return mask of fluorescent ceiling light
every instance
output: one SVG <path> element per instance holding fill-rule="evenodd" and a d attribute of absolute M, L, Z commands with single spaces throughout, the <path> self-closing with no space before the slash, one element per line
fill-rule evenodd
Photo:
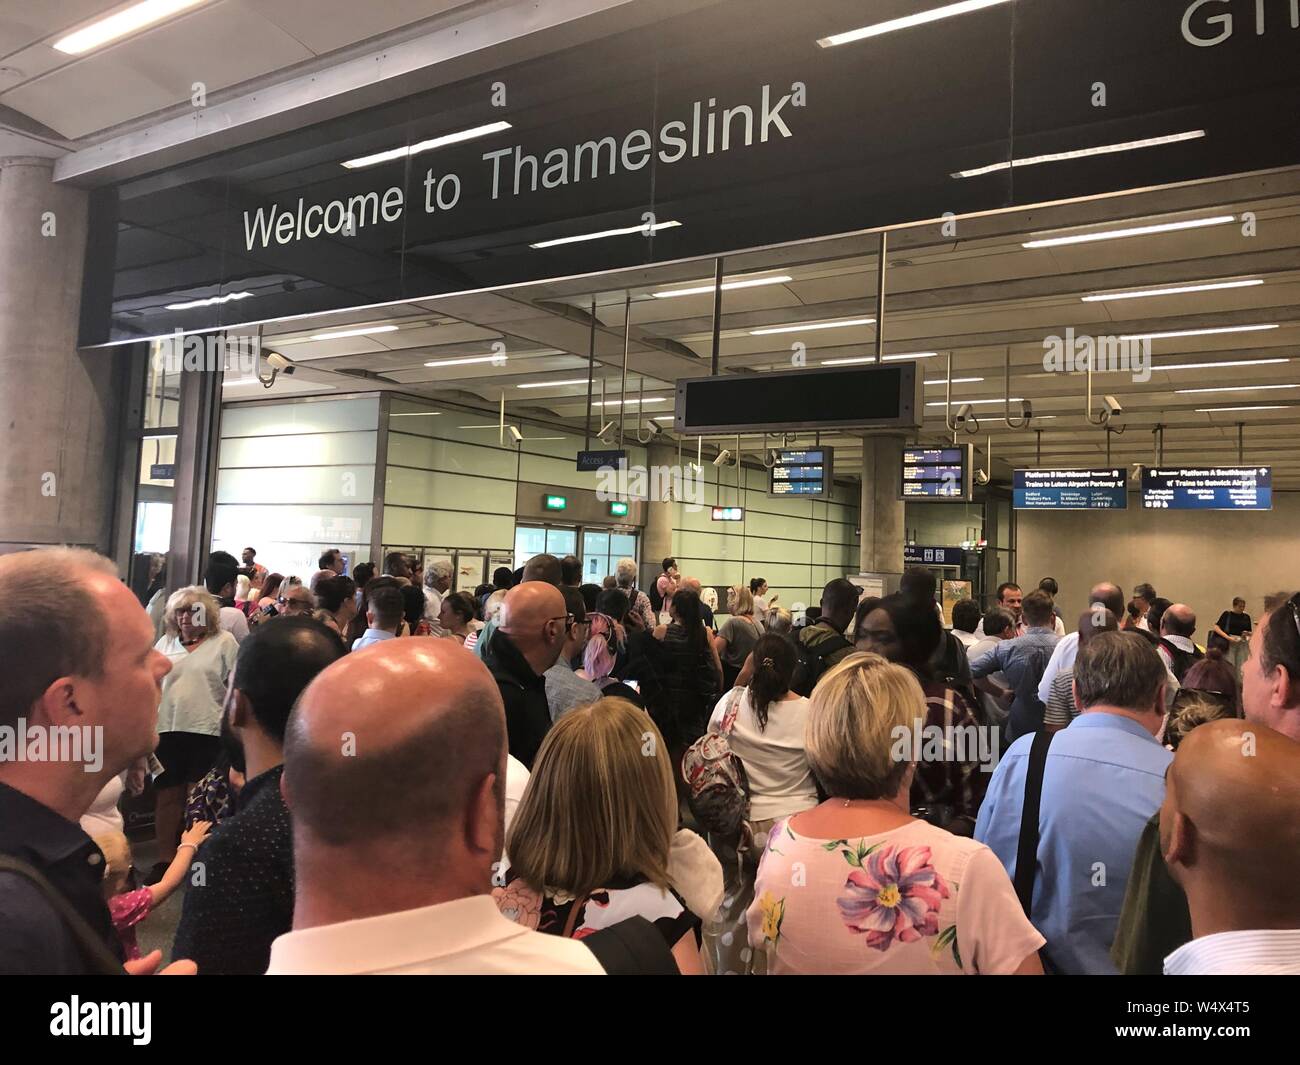
<path fill-rule="evenodd" d="M 1068 236 L 1035 239 L 1021 244 L 1026 249 L 1053 247 L 1187 230 L 1231 223 L 1237 220 L 1234 215 L 1225 215 L 1193 220 L 1076 234 Z"/>
<path fill-rule="evenodd" d="M 959 407 L 966 404 L 975 405 L 983 405 L 1007 402 L 1000 398 L 994 399 L 977 399 L 953 400 L 947 405 L 953 407 Z M 933 401 L 926 404 L 931 407 L 941 407 L 945 406 L 945 401 Z M 1014 403 L 1025 402 L 1024 398 L 1014 397 L 1010 397 L 1009 402 Z"/>
<path fill-rule="evenodd" d="M 482 356 L 450 359 L 426 362 L 424 366 L 435 368 L 488 363 L 503 364 L 508 360 L 509 356 L 494 354 Z"/>
<path fill-rule="evenodd" d="M 586 384 L 589 379 L 585 377 L 580 379 L 572 379 L 555 381 L 519 384 L 515 387 L 522 389 L 530 389 L 545 388 Z"/>
<path fill-rule="evenodd" d="M 925 24 L 947 18 L 977 11 L 1004 3 L 1009 0 L 961 0 L 941 7 L 829 36 L 818 40 L 817 44 L 824 48 L 843 45 L 876 36 Z"/>
<path fill-rule="evenodd" d="M 488 429 L 499 429 L 503 428 L 498 424 L 494 423 L 492 424 L 468 425 L 459 426 L 456 428 L 465 430 Z"/>
<path fill-rule="evenodd" d="M 748 331 L 750 335 L 757 336 L 782 334 L 869 325 L 874 324 L 877 320 L 873 318 L 855 318 L 772 327 L 765 327 Z"/>
<path fill-rule="evenodd" d="M 969 170 L 953 173 L 953 178 L 971 178 L 1009 169 L 1118 153 L 1205 138 L 1205 130 L 1197 130 L 1139 140 L 1009 160 Z"/>
<path fill-rule="evenodd" d="M 1262 406 L 1249 406 L 1206 408 L 1198 408 L 1195 412 L 1200 413 L 1238 412 L 1259 411 L 1264 411 L 1292 409 L 1292 405 L 1264 405 Z"/>
<path fill-rule="evenodd" d="M 411 412 L 409 413 L 394 413 L 389 416 L 393 418 L 398 417 L 416 417 L 437 416 L 441 416 L 443 412 Z"/>
<path fill-rule="evenodd" d="M 668 402 L 667 397 L 648 397 L 641 401 L 635 400 L 628 400 L 629 405 L 635 404 L 639 402 L 645 404 L 654 404 Z M 592 404 L 597 407 L 616 406 L 622 406 L 622 400 L 609 400 L 602 402 L 598 401 Z"/>
<path fill-rule="evenodd" d="M 794 277 L 787 275 L 776 276 L 728 282 L 724 282 L 721 286 L 723 291 L 758 287 L 786 283 L 792 281 Z M 660 291 L 652 293 L 655 298 L 660 299 L 713 293 L 715 289 L 715 284 L 704 284 L 689 288 Z"/>
<path fill-rule="evenodd" d="M 225 303 L 253 296 L 252 292 L 242 291 L 224 295 L 165 305 L 166 310 L 182 310 Z"/>
<path fill-rule="evenodd" d="M 582 242 L 616 236 L 635 234 L 644 234 L 648 228 L 652 232 L 656 232 L 662 229 L 680 227 L 683 223 L 673 220 L 647 226 L 643 224 L 555 239 L 534 243 L 529 246 L 535 249 L 541 249 L 578 242 Z"/>
<path fill-rule="evenodd" d="M 323 341 L 391 332 L 397 331 L 398 327 L 393 325 L 386 325 L 323 333 L 311 335 L 309 339 L 315 341 Z"/>
<path fill-rule="evenodd" d="M 829 366 L 862 364 L 867 363 L 874 363 L 876 360 L 874 356 L 869 356 L 824 360 L 820 360 L 820 364 Z M 887 362 L 929 358 L 936 357 L 938 353 L 933 352 L 885 355 L 883 361 Z"/>
<path fill-rule="evenodd" d="M 1189 363 L 1166 365 L 1154 365 L 1150 368 L 1154 371 L 1175 371 L 1209 369 L 1233 367 L 1282 364 L 1291 361 L 1286 357 L 1222 361 L 1214 362 Z"/>
<path fill-rule="evenodd" d="M 511 123 L 504 121 L 499 121 L 481 126 L 443 135 L 408 146 L 401 147 L 346 161 L 341 164 L 347 168 L 354 169 L 366 167 L 395 159 L 413 155 L 454 143 L 458 143 L 499 132 L 512 128 Z"/>
<path fill-rule="evenodd" d="M 1177 287 L 1091 295 L 1082 297 L 1082 302 L 1099 302 L 1194 293 L 1206 291 L 1233 289 L 1259 286 L 1264 284 L 1262 278 L 1238 281 L 1203 283 Z"/>
<path fill-rule="evenodd" d="M 981 377 L 969 377 L 965 378 L 953 378 L 950 383 L 947 379 L 931 379 L 924 382 L 926 386 L 936 386 L 948 384 L 982 383 L 985 379 Z"/>
<path fill-rule="evenodd" d="M 99 20 L 53 43 L 54 49 L 69 55 L 79 55 L 147 27 L 207 1 L 205 0 L 140 0 L 142 1 Z"/>
<path fill-rule="evenodd" d="M 671 415 L 656 416 L 651 420 L 658 421 L 671 421 L 675 420 L 675 414 L 669 414 Z"/>
<path fill-rule="evenodd" d="M 1275 324 L 1211 328 L 1194 330 L 1175 331 L 1130 335 L 1122 335 L 1119 339 L 1123 341 L 1164 339 L 1258 331 L 1272 330 L 1280 327 Z"/>
<path fill-rule="evenodd" d="M 1174 394 L 1198 394 L 1228 392 L 1285 390 L 1300 388 L 1300 384 L 1275 384 L 1271 385 L 1253 385 L 1212 387 L 1189 389 L 1176 389 Z"/>

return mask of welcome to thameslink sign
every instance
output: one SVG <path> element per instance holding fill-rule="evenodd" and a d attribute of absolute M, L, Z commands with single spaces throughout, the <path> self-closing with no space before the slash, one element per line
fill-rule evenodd
<path fill-rule="evenodd" d="M 675 118 L 661 125 L 656 136 L 643 128 L 550 149 L 540 158 L 518 144 L 482 153 L 482 180 L 494 201 L 561 187 L 643 169 L 654 155 L 664 165 L 766 143 L 773 137 L 790 138 L 794 135 L 784 108 L 804 108 L 807 103 L 807 86 L 797 81 L 782 93 L 768 84 L 761 85 L 756 106 L 743 103 L 717 111 L 715 99 L 693 101 L 689 119 Z M 274 204 L 243 212 L 245 250 L 337 234 L 353 235 L 361 227 L 401 221 L 406 204 L 402 186 L 391 186 L 381 192 L 370 191 L 321 203 L 308 203 L 300 196 L 293 206 Z M 460 174 L 427 168 L 422 179 L 424 213 L 452 212 L 460 202 L 464 183 Z M 643 217 L 647 236 L 657 228 L 652 213 Z"/>

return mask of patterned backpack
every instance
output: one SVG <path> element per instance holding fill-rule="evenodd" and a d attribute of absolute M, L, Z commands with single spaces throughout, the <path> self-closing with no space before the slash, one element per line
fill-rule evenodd
<path fill-rule="evenodd" d="M 706 831 L 728 837 L 739 835 L 748 818 L 749 790 L 747 775 L 741 760 L 732 752 L 728 739 L 736 720 L 741 689 L 734 689 L 718 730 L 707 732 L 688 747 L 681 760 L 681 774 L 688 788 L 688 805 L 699 826 Z"/>

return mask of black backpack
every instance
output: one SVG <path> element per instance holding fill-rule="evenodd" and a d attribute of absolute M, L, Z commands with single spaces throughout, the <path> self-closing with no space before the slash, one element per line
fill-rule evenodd
<path fill-rule="evenodd" d="M 804 697 L 810 696 L 817 682 L 829 666 L 827 658 L 847 648 L 850 649 L 854 646 L 840 634 L 832 631 L 831 636 L 818 642 L 816 646 L 810 648 L 800 637 L 795 643 L 797 660 L 789 689 Z"/>

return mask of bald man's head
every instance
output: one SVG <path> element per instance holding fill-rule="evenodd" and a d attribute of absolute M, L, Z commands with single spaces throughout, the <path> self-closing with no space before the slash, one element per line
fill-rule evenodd
<path fill-rule="evenodd" d="M 1124 610 L 1125 604 L 1122 589 L 1114 583 L 1108 582 L 1100 582 L 1091 589 L 1089 599 L 1090 604 L 1099 603 L 1103 605 L 1118 618 Z"/>
<path fill-rule="evenodd" d="M 285 740 L 285 793 L 293 814 L 296 845 L 368 849 L 395 845 L 420 871 L 461 853 L 454 843 L 486 778 L 495 773 L 498 836 L 503 833 L 506 733 L 504 712 L 498 688 L 487 668 L 472 654 L 450 641 L 423 639 L 388 640 L 345 656 L 321 672 L 302 694 L 290 717 Z"/>
<path fill-rule="evenodd" d="M 529 581 L 512 588 L 506 595 L 500 618 L 500 630 L 506 633 L 538 674 L 550 668 L 558 658 L 565 638 L 568 610 L 563 596 L 558 588 L 542 581 Z"/>
<path fill-rule="evenodd" d="M 1176 603 L 1169 606 L 1164 613 L 1161 620 L 1161 632 L 1166 635 L 1176 635 L 1189 638 L 1194 634 L 1196 627 L 1196 616 L 1193 610 L 1185 604 Z"/>
<path fill-rule="evenodd" d="M 699 579 L 694 577 L 687 577 L 682 580 L 681 585 L 684 589 L 694 591 L 699 594 L 702 587 Z"/>
<path fill-rule="evenodd" d="M 561 585 L 563 574 L 563 567 L 560 559 L 550 554 L 539 554 L 528 560 L 523 569 L 522 582 L 543 582 L 557 587 Z"/>
<path fill-rule="evenodd" d="M 1243 922 L 1236 927 L 1295 927 L 1300 914 L 1300 895 L 1295 886 L 1300 877 L 1300 744 L 1268 728 L 1232 717 L 1199 725 L 1182 741 L 1167 774 L 1166 795 L 1160 819 L 1161 846 L 1171 872 L 1187 892 L 1196 930 L 1198 908 L 1220 910 L 1223 906 L 1238 907 Z"/>

